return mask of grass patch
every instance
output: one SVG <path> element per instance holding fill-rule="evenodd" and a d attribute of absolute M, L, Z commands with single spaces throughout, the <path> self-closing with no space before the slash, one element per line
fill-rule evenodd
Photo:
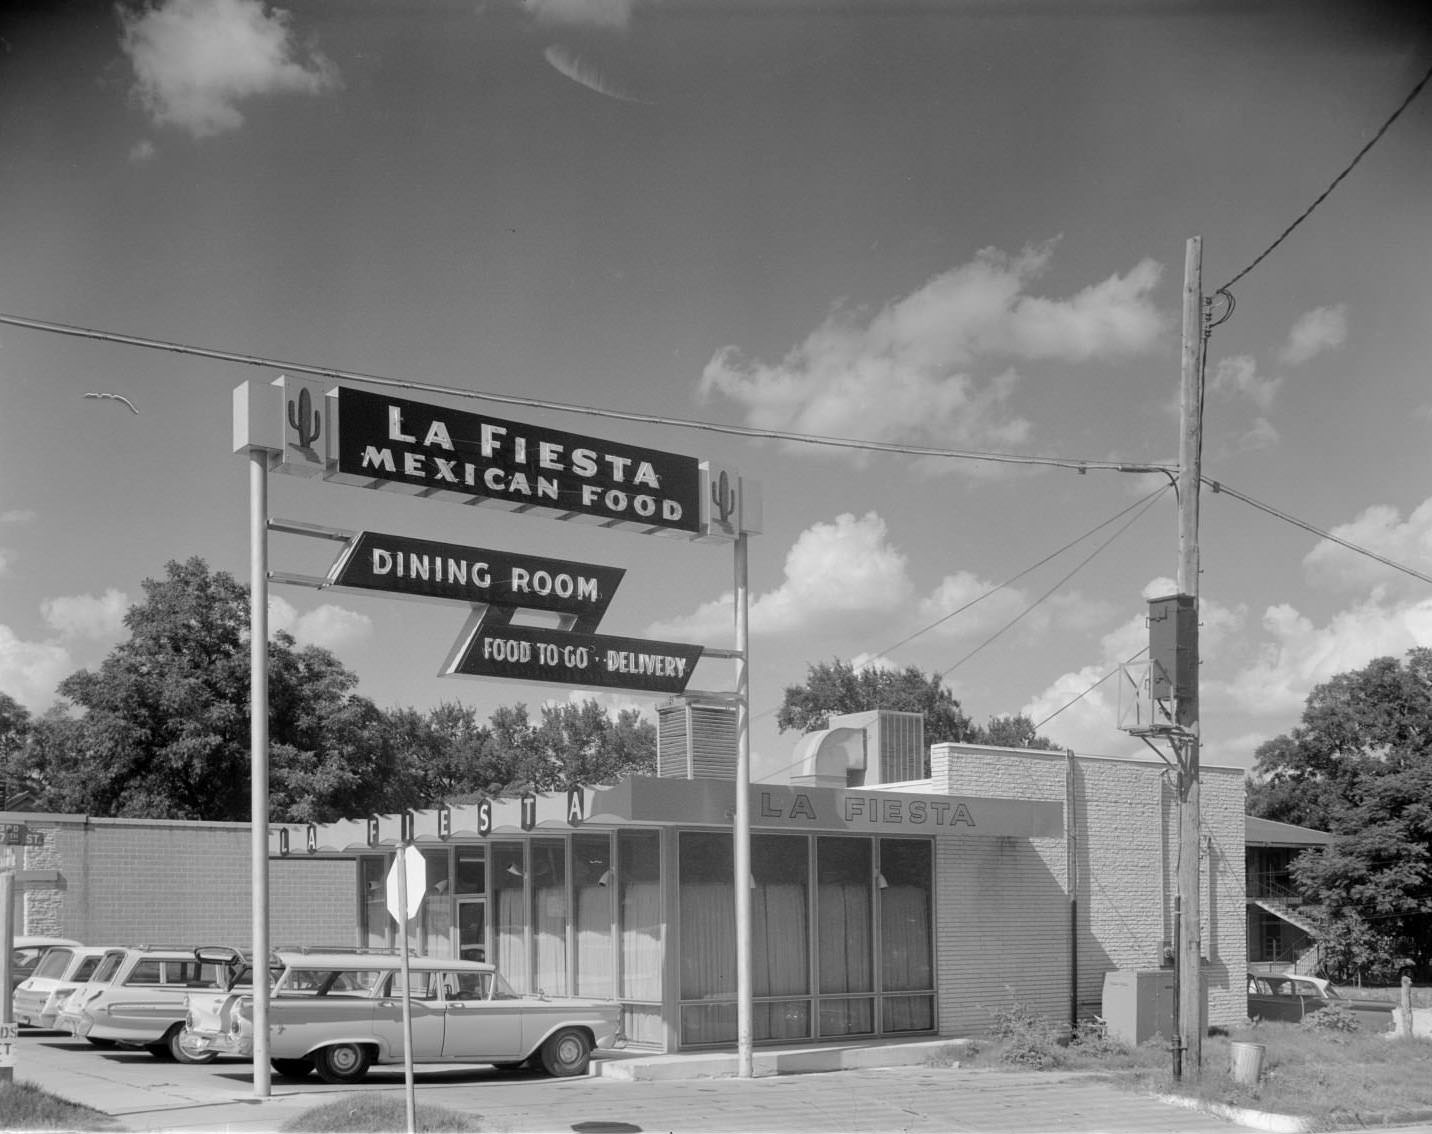
<path fill-rule="evenodd" d="M 1171 1052 L 1161 1037 L 1135 1048 L 1109 1039 L 1098 1024 L 1082 1026 L 1072 1038 L 1051 1021 L 1033 1015 L 1024 1004 L 1016 1003 L 993 1012 L 989 1037 L 972 1041 L 957 1060 L 965 1066 L 1026 1070 L 1041 1069 L 1096 1072 L 1129 1089 L 1197 1098 L 1202 1101 L 1309 1118 L 1328 1128 L 1380 1124 L 1432 1111 L 1432 1039 L 1395 1037 L 1358 1030 L 1350 1013 L 1326 1014 L 1317 1022 L 1248 1024 L 1204 1039 L 1202 1070 L 1197 1076 L 1187 1067 L 1181 1080 L 1173 1080 Z M 1235 1082 L 1230 1075 L 1233 1042 L 1264 1044 L 1263 1076 L 1254 1087 Z"/>
<path fill-rule="evenodd" d="M 386 1134 L 407 1129 L 406 1100 L 382 1096 L 356 1095 L 329 1102 L 303 1112 L 279 1128 L 287 1134 Z M 481 1129 L 478 1116 L 438 1107 L 418 1104 L 415 1109 L 415 1130 L 422 1132 L 475 1132 Z"/>
<path fill-rule="evenodd" d="M 42 1089 L 31 1081 L 0 1083 L 0 1130 L 39 1130 L 106 1131 L 123 1129 L 116 1120 L 96 1110 L 61 1099 Z"/>

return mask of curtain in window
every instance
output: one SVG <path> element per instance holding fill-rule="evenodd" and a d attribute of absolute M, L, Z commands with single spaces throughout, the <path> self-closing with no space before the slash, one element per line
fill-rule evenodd
<path fill-rule="evenodd" d="M 727 1041 L 735 1037 L 736 948 L 734 918 L 732 838 L 727 834 L 683 832 L 679 842 L 679 894 L 680 991 L 681 999 L 721 1002 L 686 1006 L 682 1008 L 681 1042 L 693 1044 Z"/>
<path fill-rule="evenodd" d="M 823 993 L 873 992 L 871 888 L 872 884 L 872 843 L 866 838 L 824 837 L 817 840 L 818 917 L 817 934 L 819 965 L 819 991 Z"/>
<path fill-rule="evenodd" d="M 654 830 L 619 833 L 617 876 L 619 903 L 618 911 L 621 948 L 622 999 L 659 1002 L 662 998 L 663 942 L 660 878 L 660 834 Z"/>
<path fill-rule="evenodd" d="M 532 989 L 525 945 L 524 887 L 523 850 L 519 843 L 498 843 L 492 847 L 492 874 L 493 898 L 496 906 L 493 927 L 494 963 L 516 991 L 526 992 Z"/>
<path fill-rule="evenodd" d="M 616 889 L 610 867 L 610 838 L 605 835 L 576 835 L 572 841 L 576 972 L 575 991 L 577 995 L 601 998 L 615 998 L 615 953 L 613 939 L 613 899 Z"/>
<path fill-rule="evenodd" d="M 567 899 L 565 842 L 560 840 L 532 840 L 533 894 L 532 922 L 534 950 L 534 966 L 533 979 L 536 989 L 552 995 L 566 995 L 568 991 L 567 950 Z"/>

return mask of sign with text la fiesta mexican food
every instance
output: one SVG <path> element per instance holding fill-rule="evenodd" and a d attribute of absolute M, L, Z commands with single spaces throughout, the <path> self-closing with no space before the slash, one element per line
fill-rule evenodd
<path fill-rule="evenodd" d="M 326 478 L 346 483 L 410 491 L 414 494 L 496 504 L 514 510 L 539 509 L 593 522 L 627 525 L 696 535 L 701 529 L 701 473 L 698 459 L 527 424 L 341 387 L 337 391 L 336 429 L 328 439 L 329 468 Z"/>

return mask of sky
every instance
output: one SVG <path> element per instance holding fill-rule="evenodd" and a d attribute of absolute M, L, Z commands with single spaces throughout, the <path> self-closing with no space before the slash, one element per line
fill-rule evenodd
<path fill-rule="evenodd" d="M 40 714 L 66 675 L 103 661 L 147 579 L 192 556 L 248 580 L 248 464 L 231 443 L 231 390 L 301 364 L 573 407 L 565 411 L 427 394 L 418 400 L 730 465 L 761 484 L 765 516 L 749 560 L 753 777 L 783 778 L 797 738 L 774 723 L 784 690 L 830 659 L 939 673 L 974 721 L 1020 712 L 1079 753 L 1158 758 L 1119 727 L 1117 665 L 1147 645 L 1147 598 L 1173 592 L 1179 561 L 1177 505 L 1163 475 L 966 458 L 971 452 L 1130 465 L 1177 463 L 1184 251 L 1201 237 L 1203 293 L 1233 283 L 1234 308 L 1207 341 L 1203 474 L 1313 530 L 1208 488 L 1200 494 L 1202 760 L 1249 768 L 1257 745 L 1295 726 L 1309 691 L 1336 674 L 1432 642 L 1432 584 L 1319 537 L 1326 531 L 1422 574 L 1432 573 L 1432 95 L 1425 90 L 1300 226 L 1278 239 L 1353 160 L 1432 65 L 1432 24 L 1416 4 L 1048 0 L 768 0 L 307 0 L 284 9 L 256 0 L 59 1 L 5 6 L 0 36 L 0 316 L 107 332 L 99 340 L 0 322 L 0 689 Z M 271 516 L 626 568 L 601 632 L 731 647 L 733 558 L 729 549 L 274 475 Z M 539 705 L 575 695 L 564 687 L 436 676 L 466 616 L 461 606 L 274 586 L 272 625 L 335 652 L 380 707 Z M 273 571 L 322 573 L 334 545 L 273 535 Z M 682 422 L 942 451 L 899 453 L 718 432 Z M 734 662 L 706 659 L 690 687 L 732 690 Z M 123 338 L 204 347 L 225 359 L 134 346 Z M 658 697 L 601 694 L 604 704 L 654 710 Z M 636 422 L 581 412 L 583 406 L 648 417 Z"/>

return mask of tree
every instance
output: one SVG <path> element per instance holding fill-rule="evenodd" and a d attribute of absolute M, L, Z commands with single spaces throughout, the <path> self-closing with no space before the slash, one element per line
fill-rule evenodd
<path fill-rule="evenodd" d="M 1432 650 L 1418 647 L 1402 661 L 1386 656 L 1316 687 L 1308 697 L 1299 726 L 1259 747 L 1247 797 L 1250 814 L 1330 831 L 1339 838 L 1327 851 L 1302 854 L 1294 864 L 1294 878 L 1315 901 L 1331 942 L 1337 975 L 1388 978 L 1393 960 L 1409 956 L 1421 967 L 1427 966 L 1432 935 Z"/>
<path fill-rule="evenodd" d="M 881 709 L 924 713 L 926 743 L 972 740 L 976 732 L 960 705 L 936 673 L 926 678 L 914 665 L 898 671 L 867 666 L 857 670 L 852 663 L 836 660 L 809 666 L 804 686 L 788 686 L 776 720 L 781 731 L 798 729 L 804 733 L 828 727 L 830 715 Z"/>
<path fill-rule="evenodd" d="M 1024 715 L 992 716 L 983 728 L 976 727 L 972 742 L 1002 747 L 1027 748 L 1053 750 L 1059 747 L 1055 742 L 1038 734 L 1031 719 Z"/>
<path fill-rule="evenodd" d="M 201 558 L 168 563 L 164 580 L 144 580 L 145 599 L 125 614 L 129 638 L 114 648 L 96 671 L 82 670 L 64 679 L 58 690 L 80 714 L 62 706 L 34 723 L 24 771 L 37 786 L 36 807 L 96 815 L 232 820 L 250 817 L 248 591 L 225 572 L 211 572 Z M 396 807 L 393 749 L 377 708 L 354 692 L 357 680 L 331 653 L 316 647 L 298 648 L 292 637 L 280 631 L 270 643 L 270 816 L 279 821 L 323 820 L 374 810 L 380 801 Z"/>
<path fill-rule="evenodd" d="M 0 794 L 0 808 L 11 809 L 22 803 L 29 796 L 20 777 L 21 771 L 20 758 L 31 734 L 31 715 L 23 705 L 7 694 L 0 692 Z"/>

